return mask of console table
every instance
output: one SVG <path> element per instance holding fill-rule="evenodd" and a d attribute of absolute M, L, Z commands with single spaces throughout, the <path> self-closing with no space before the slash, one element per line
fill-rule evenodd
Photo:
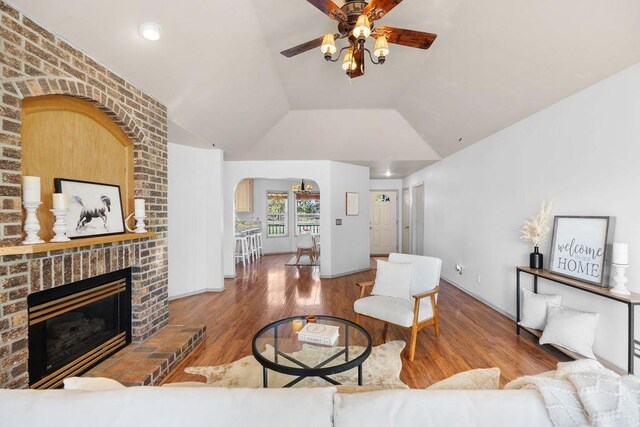
<path fill-rule="evenodd" d="M 521 328 L 538 337 L 541 337 L 541 331 L 525 327 L 519 325 L 521 314 L 521 273 L 525 273 L 533 276 L 534 293 L 538 293 L 538 279 L 541 278 L 590 293 L 597 296 L 613 300 L 627 305 L 628 313 L 628 347 L 627 351 L 628 359 L 628 364 L 627 373 L 634 374 L 634 358 L 640 358 L 640 341 L 635 339 L 634 330 L 634 311 L 636 306 L 640 304 L 640 294 L 622 295 L 612 293 L 609 288 L 605 288 L 555 274 L 545 269 L 535 269 L 524 266 L 520 266 L 516 268 L 516 331 L 519 336 Z M 579 355 L 559 346 L 552 346 L 573 359 L 582 358 Z M 601 363 L 609 368 L 615 368 L 610 362 L 598 359 Z"/>

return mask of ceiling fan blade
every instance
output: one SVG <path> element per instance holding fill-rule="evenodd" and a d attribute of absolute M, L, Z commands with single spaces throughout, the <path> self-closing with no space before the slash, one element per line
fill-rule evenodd
<path fill-rule="evenodd" d="M 306 0 L 313 5 L 322 12 L 328 16 L 332 19 L 343 22 L 347 21 L 347 16 L 343 10 L 339 7 L 331 0 Z"/>
<path fill-rule="evenodd" d="M 323 36 L 319 37 L 319 38 L 309 41 L 288 49 L 281 52 L 281 54 L 287 57 L 292 57 L 310 50 L 321 46 L 323 38 Z"/>
<path fill-rule="evenodd" d="M 386 15 L 390 11 L 397 5 L 403 1 L 401 0 L 372 0 L 365 8 L 363 12 L 364 14 L 368 14 L 370 19 L 374 21 L 379 19 Z"/>
<path fill-rule="evenodd" d="M 428 49 L 436 39 L 437 35 L 430 33 L 384 26 L 376 28 L 373 32 L 374 36 L 383 34 L 387 37 L 387 41 L 390 43 L 402 45 L 415 48 Z"/>
<path fill-rule="evenodd" d="M 357 65 L 356 69 L 351 71 L 349 75 L 350 78 L 355 78 L 364 75 L 365 71 L 365 60 L 364 51 L 355 49 L 353 57 Z"/>

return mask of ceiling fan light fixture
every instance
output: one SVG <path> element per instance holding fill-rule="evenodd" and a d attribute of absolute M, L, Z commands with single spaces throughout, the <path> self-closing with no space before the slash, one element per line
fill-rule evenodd
<path fill-rule="evenodd" d="M 337 50 L 335 43 L 335 39 L 333 34 L 331 33 L 327 33 L 323 38 L 321 48 L 322 53 L 326 55 L 329 54 L 329 55 L 333 55 Z"/>
<path fill-rule="evenodd" d="M 363 14 L 358 17 L 356 24 L 353 30 L 353 34 L 355 38 L 362 40 L 368 38 L 371 33 L 371 27 L 370 22 L 367 16 Z"/>
<path fill-rule="evenodd" d="M 141 25 L 139 29 L 140 35 L 144 38 L 151 41 L 155 41 L 159 40 L 162 34 L 162 29 L 159 24 L 157 24 L 152 22 L 148 22 Z"/>
<path fill-rule="evenodd" d="M 374 49 L 374 56 L 379 57 L 385 57 L 390 53 L 389 48 L 386 36 L 382 35 L 381 35 L 376 39 Z"/>
<path fill-rule="evenodd" d="M 357 66 L 353 56 L 353 48 L 351 48 L 346 52 L 342 65 L 342 69 L 347 72 L 355 70 Z"/>

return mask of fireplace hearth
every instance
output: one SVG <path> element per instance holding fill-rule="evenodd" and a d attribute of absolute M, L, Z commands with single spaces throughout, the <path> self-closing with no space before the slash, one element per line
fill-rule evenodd
<path fill-rule="evenodd" d="M 31 388 L 39 389 L 60 387 L 64 378 L 82 374 L 131 342 L 131 269 L 127 268 L 29 295 L 28 299 L 29 315 L 29 376 Z"/>

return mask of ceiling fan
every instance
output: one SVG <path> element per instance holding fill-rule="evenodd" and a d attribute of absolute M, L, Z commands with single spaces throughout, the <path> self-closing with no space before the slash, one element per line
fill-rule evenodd
<path fill-rule="evenodd" d="M 373 0 L 369 2 L 360 0 L 346 0 L 345 6 L 340 7 L 331 0 L 306 0 L 332 19 L 338 22 L 338 32 L 325 35 L 281 52 L 285 57 L 292 57 L 320 46 L 326 61 L 337 62 L 346 50 L 341 67 L 351 79 L 364 75 L 365 69 L 365 52 L 373 64 L 380 65 L 384 63 L 389 52 L 388 43 L 397 44 L 415 48 L 428 49 L 436 38 L 436 34 L 385 26 L 374 28 L 375 22 L 383 17 L 403 0 Z M 347 39 L 348 45 L 342 48 L 334 60 L 333 56 L 337 50 L 335 39 Z M 372 35 L 375 39 L 373 54 L 365 46 L 366 39 Z M 377 61 L 372 58 L 377 57 Z"/>

